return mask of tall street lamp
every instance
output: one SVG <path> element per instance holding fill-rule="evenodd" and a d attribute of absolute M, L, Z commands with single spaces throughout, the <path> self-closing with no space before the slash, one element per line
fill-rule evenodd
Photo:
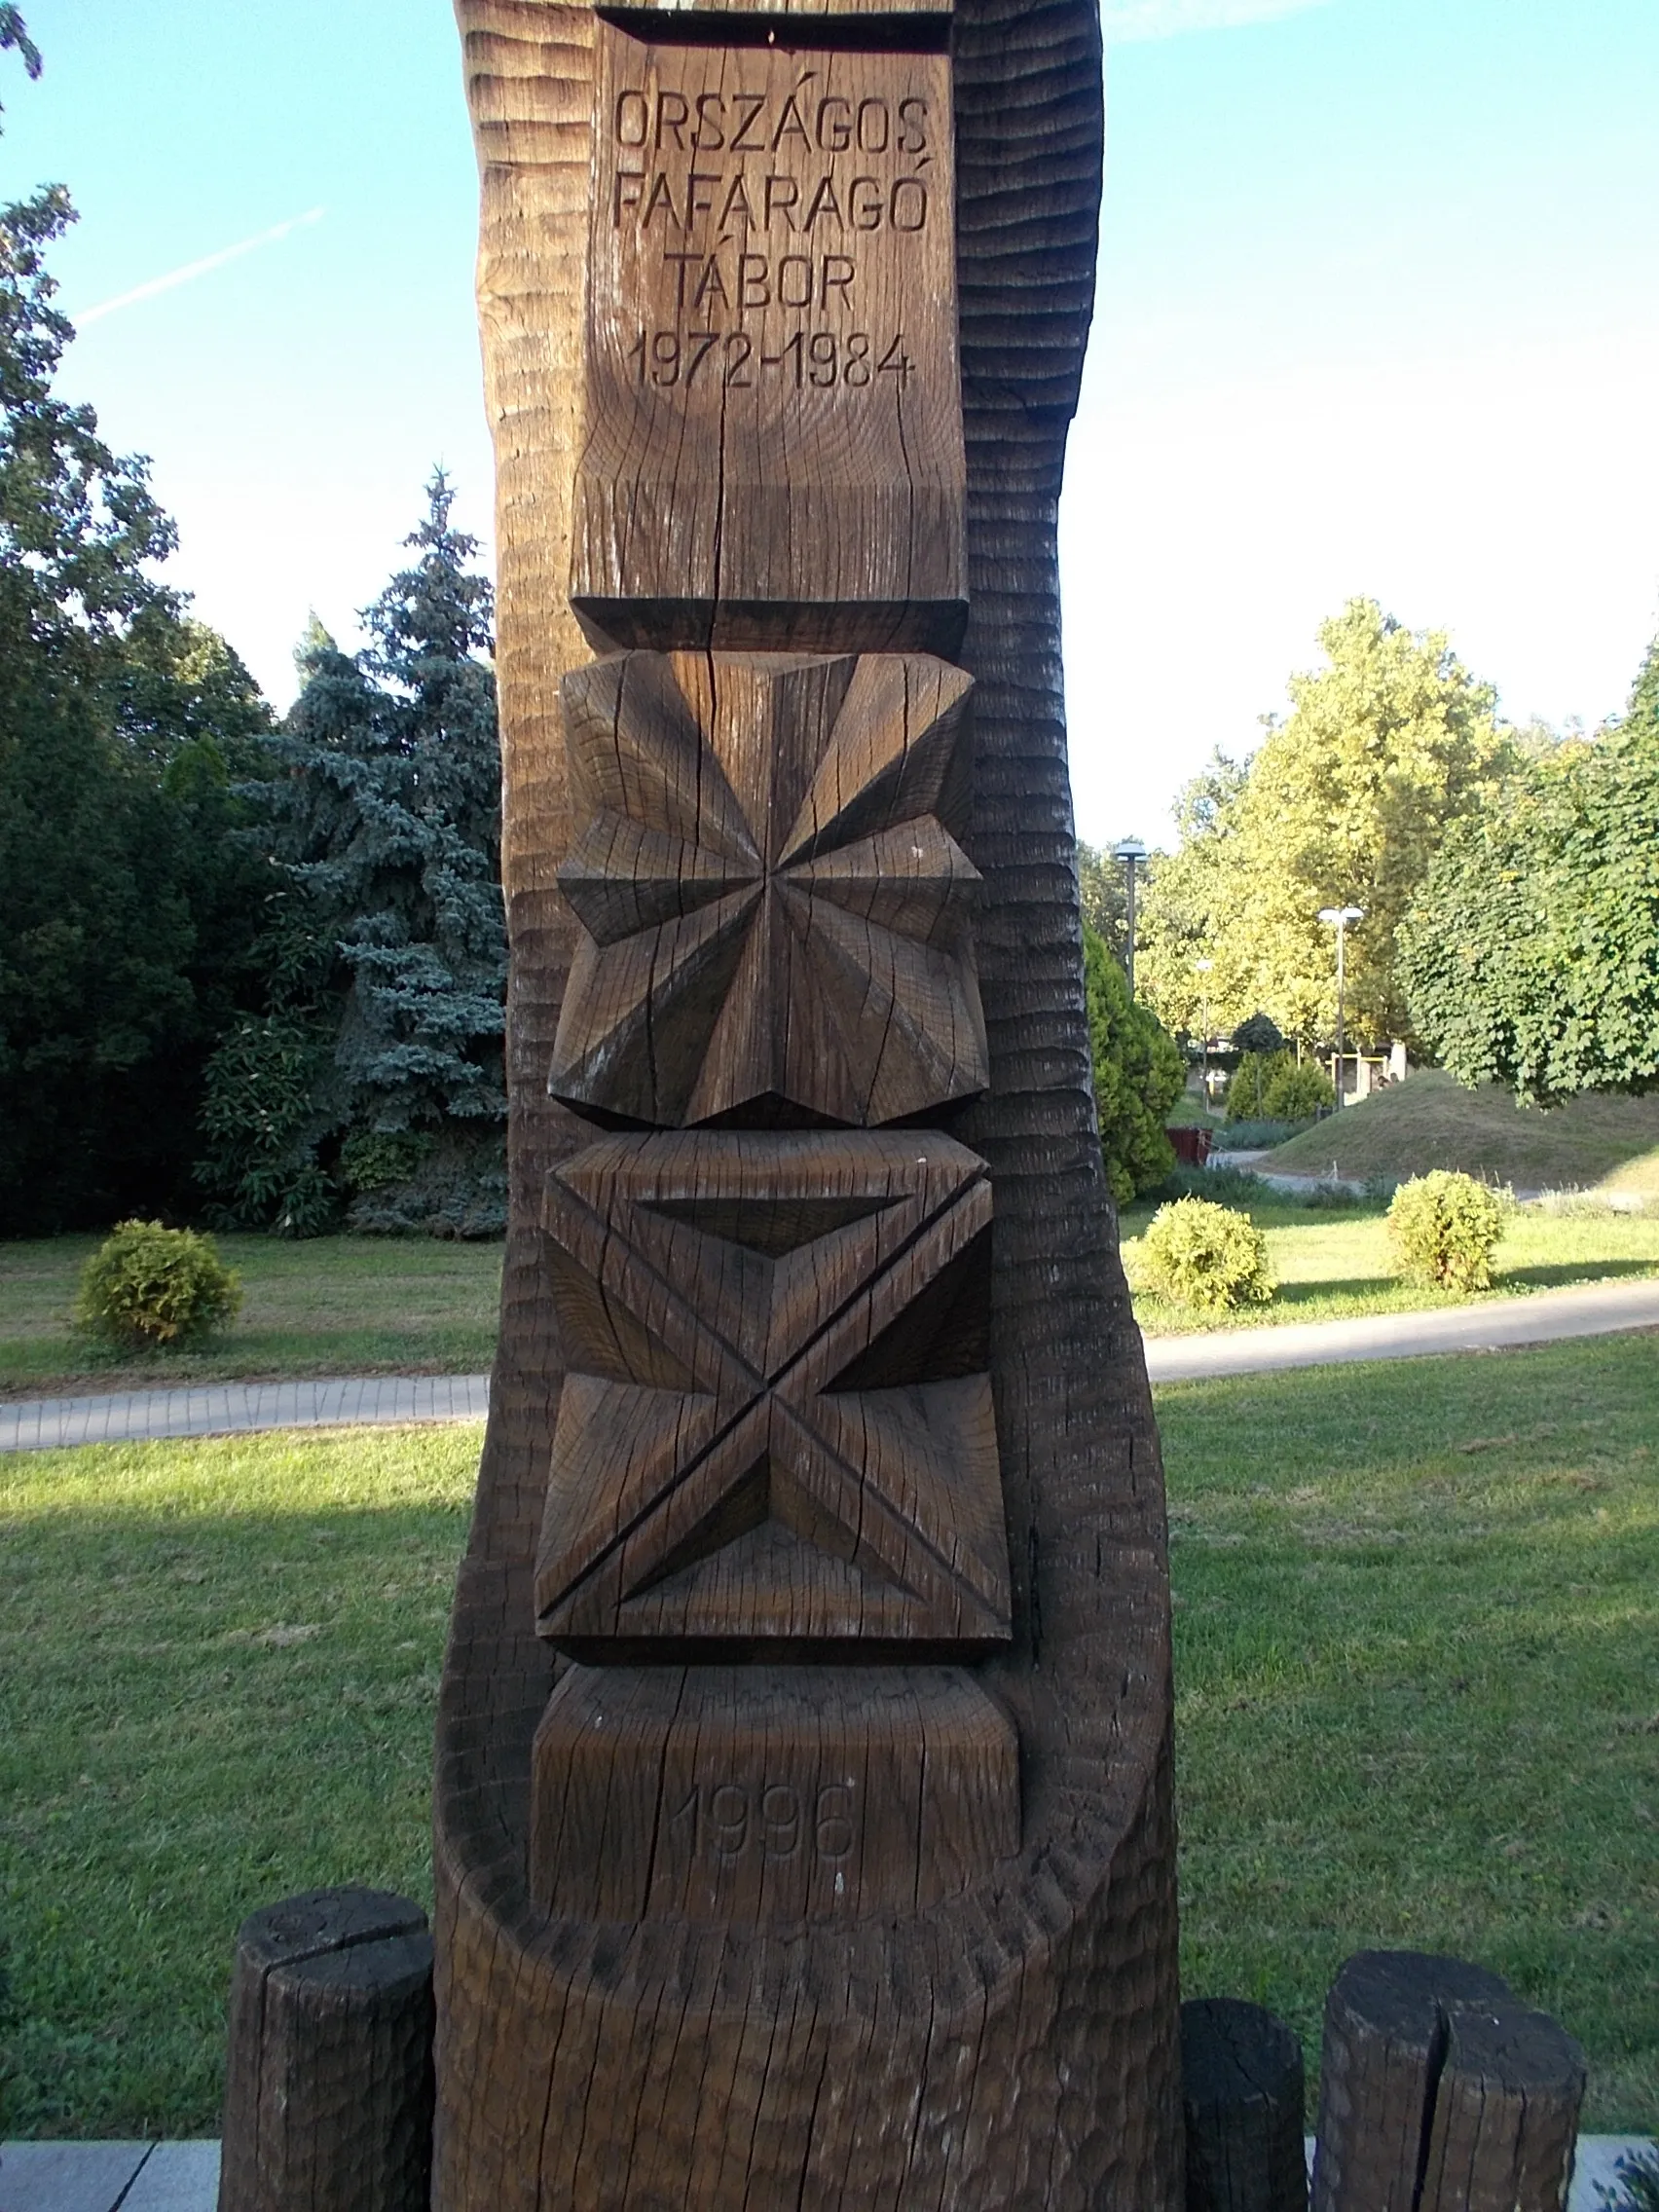
<path fill-rule="evenodd" d="M 1326 925 L 1335 927 L 1337 934 L 1337 983 L 1336 1095 L 1339 1108 L 1344 1102 L 1344 1074 L 1346 1051 L 1345 1020 L 1346 950 L 1346 932 L 1347 925 L 1364 919 L 1364 910 L 1352 905 L 1320 909 L 1317 918 Z"/>
<path fill-rule="evenodd" d="M 1121 839 L 1112 849 L 1112 856 L 1124 865 L 1126 875 L 1126 949 L 1125 972 L 1129 997 L 1132 1003 L 1134 996 L 1136 872 L 1138 865 L 1148 859 L 1148 848 L 1133 836 Z"/>
<path fill-rule="evenodd" d="M 1206 1113 L 1209 1109 L 1208 1069 L 1208 1048 L 1210 1028 L 1209 1004 L 1209 976 L 1215 964 L 1211 958 L 1198 958 L 1194 964 L 1196 972 L 1200 976 L 1202 1038 L 1201 1043 L 1201 1094 Z"/>

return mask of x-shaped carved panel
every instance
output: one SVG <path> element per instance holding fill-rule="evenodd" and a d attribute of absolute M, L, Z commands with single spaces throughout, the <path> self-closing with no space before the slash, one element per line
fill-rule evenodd
<path fill-rule="evenodd" d="M 541 1632 L 577 1651 L 620 1641 L 922 1642 L 944 1649 L 986 1649 L 1010 1637 L 1009 1571 L 987 1360 L 990 1186 L 982 1160 L 940 1135 L 693 1132 L 610 1138 L 587 1148 L 548 1177 L 543 1221 L 571 1373 L 562 1393 L 535 1589 Z"/>
<path fill-rule="evenodd" d="M 558 879 L 582 927 L 557 1033 L 549 1087 L 571 1104 L 654 1124 L 683 1126 L 767 1107 L 777 1118 L 869 1125 L 904 1119 L 985 1087 L 988 1058 L 968 926 L 979 877 L 955 840 L 967 815 L 966 674 L 929 655 L 666 655 L 643 651 L 611 656 L 570 673 L 562 689 L 577 836 Z"/>

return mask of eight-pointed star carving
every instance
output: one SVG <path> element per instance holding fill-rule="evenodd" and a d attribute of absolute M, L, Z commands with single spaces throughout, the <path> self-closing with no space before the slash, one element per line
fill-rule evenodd
<path fill-rule="evenodd" d="M 577 834 L 558 880 L 582 928 L 556 1036 L 549 1088 L 571 1105 L 656 1126 L 764 1119 L 870 1125 L 910 1118 L 985 1088 L 989 1063 L 968 924 L 979 878 L 956 840 L 967 807 L 966 674 L 929 655 L 801 656 L 634 652 L 614 655 L 571 672 L 562 689 Z"/>

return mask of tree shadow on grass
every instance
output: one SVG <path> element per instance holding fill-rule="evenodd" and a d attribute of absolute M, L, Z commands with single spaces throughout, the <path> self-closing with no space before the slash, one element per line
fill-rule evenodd
<path fill-rule="evenodd" d="M 1505 1269 L 1499 1273 L 1495 1287 L 1499 1289 L 1522 1284 L 1541 1288 L 1566 1286 L 1605 1279 L 1659 1274 L 1652 1260 L 1635 1258 L 1622 1260 L 1590 1260 Z"/>

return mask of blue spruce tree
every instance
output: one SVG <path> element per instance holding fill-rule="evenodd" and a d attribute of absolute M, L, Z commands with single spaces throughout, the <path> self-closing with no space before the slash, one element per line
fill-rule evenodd
<path fill-rule="evenodd" d="M 280 773 L 262 790 L 285 884 L 272 902 L 273 993 L 268 1013 L 230 1038 L 210 1075 L 205 1178 L 227 1196 L 226 1215 L 304 1235 L 331 1225 L 344 1204 L 355 1229 L 490 1235 L 504 1223 L 502 1033 L 506 956 L 499 876 L 499 756 L 488 579 L 468 570 L 477 542 L 450 525 L 453 493 L 441 469 L 429 482 L 427 518 L 405 542 L 417 556 L 364 614 L 370 644 L 349 656 L 315 624 L 300 656 L 306 683 L 276 743 Z"/>

